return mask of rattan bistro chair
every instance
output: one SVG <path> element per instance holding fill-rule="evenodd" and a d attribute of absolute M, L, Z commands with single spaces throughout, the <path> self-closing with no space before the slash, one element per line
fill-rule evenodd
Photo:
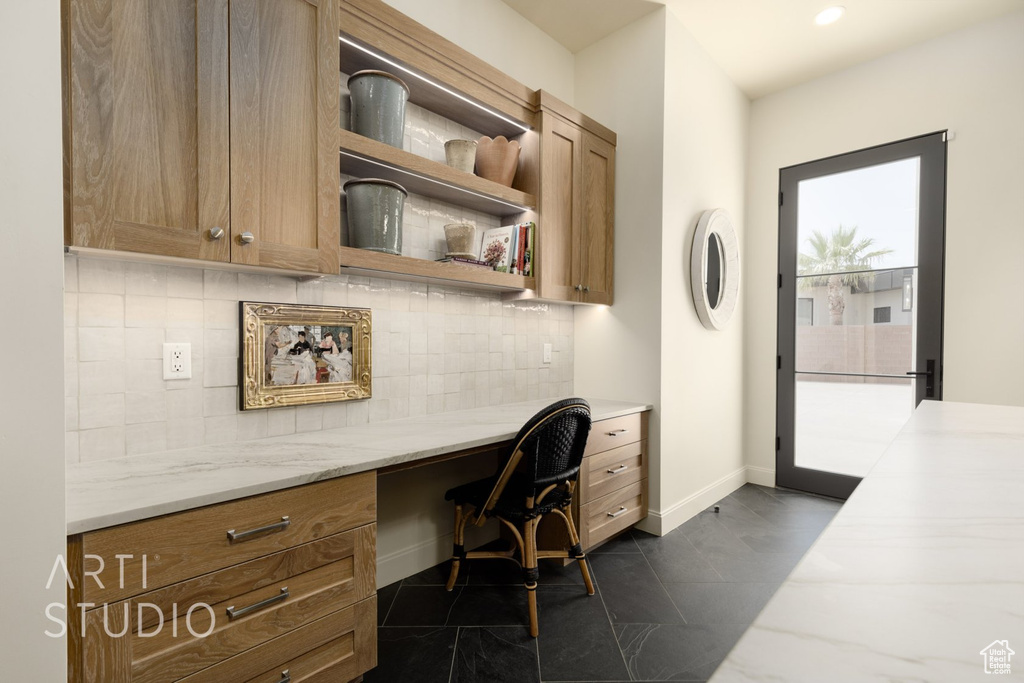
<path fill-rule="evenodd" d="M 450 591 L 454 587 L 462 561 L 466 559 L 489 558 L 514 559 L 517 550 L 527 592 L 531 636 L 538 636 L 536 589 L 539 576 L 538 558 L 572 558 L 577 560 L 588 595 L 594 595 L 594 589 L 571 513 L 571 503 L 591 424 L 590 406 L 584 399 L 572 398 L 554 403 L 531 418 L 515 437 L 506 462 L 494 476 L 456 487 L 446 492 L 445 499 L 455 502 L 454 544 L 451 571 L 446 587 Z M 510 530 L 518 547 L 507 551 L 464 551 L 464 533 L 467 523 L 481 526 L 493 516 Z M 551 512 L 564 522 L 571 548 L 537 550 L 536 532 L 541 519 Z"/>

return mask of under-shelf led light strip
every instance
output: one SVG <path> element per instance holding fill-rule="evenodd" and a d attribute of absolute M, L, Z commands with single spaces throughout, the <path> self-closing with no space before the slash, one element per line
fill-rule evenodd
<path fill-rule="evenodd" d="M 531 128 L 491 109 L 420 74 L 339 34 L 340 41 L 397 69 L 468 104 L 525 132 L 529 132 Z"/>
<path fill-rule="evenodd" d="M 522 212 L 532 211 L 533 209 L 515 204 L 454 185 L 383 163 L 355 154 L 341 150 L 340 154 L 360 161 L 366 163 L 372 164 L 391 171 L 400 173 L 423 180 L 489 201 L 504 205 Z"/>

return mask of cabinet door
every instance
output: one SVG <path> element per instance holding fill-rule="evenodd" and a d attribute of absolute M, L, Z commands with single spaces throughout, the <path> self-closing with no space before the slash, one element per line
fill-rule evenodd
<path fill-rule="evenodd" d="M 613 289 L 614 224 L 614 189 L 615 147 L 604 140 L 584 131 L 583 139 L 582 168 L 583 238 L 580 243 L 584 289 L 583 300 L 589 303 L 612 305 Z"/>
<path fill-rule="evenodd" d="M 65 73 L 66 135 L 70 136 L 66 175 L 70 211 L 66 239 L 73 245 L 226 261 L 231 250 L 227 239 L 210 239 L 209 230 L 215 226 L 229 232 L 228 51 L 228 0 L 71 0 L 65 3 L 64 34 L 69 61 Z"/>
<path fill-rule="evenodd" d="M 230 0 L 231 179 L 232 262 L 328 273 L 339 272 L 340 204 L 337 133 L 339 126 L 339 63 L 337 2 L 329 0 Z"/>
<path fill-rule="evenodd" d="M 581 183 L 582 131 L 545 112 L 542 116 L 542 166 L 541 215 L 537 231 L 538 273 L 539 295 L 544 298 L 571 301 L 579 301 L 577 286 L 582 284 L 579 257 L 579 247 L 581 235 Z"/>

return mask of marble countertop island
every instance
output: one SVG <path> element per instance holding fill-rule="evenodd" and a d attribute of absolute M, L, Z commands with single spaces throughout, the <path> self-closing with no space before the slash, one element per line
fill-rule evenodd
<path fill-rule="evenodd" d="M 718 669 L 711 683 L 751 682 L 956 681 L 993 680 L 984 670 L 997 664 L 981 653 L 992 645 L 1017 651 L 1010 658 L 1011 672 L 996 680 L 1024 680 L 1024 408 L 925 401 Z"/>
<path fill-rule="evenodd" d="M 527 420 L 556 399 L 539 400 L 388 421 L 352 427 L 214 445 L 71 465 L 66 470 L 66 524 L 70 535 L 313 482 L 511 440 Z M 651 409 L 651 405 L 589 398 L 594 422 Z"/>

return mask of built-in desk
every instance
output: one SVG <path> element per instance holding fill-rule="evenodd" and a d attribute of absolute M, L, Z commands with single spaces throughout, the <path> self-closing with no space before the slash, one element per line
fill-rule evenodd
<path fill-rule="evenodd" d="M 279 437 L 74 465 L 67 470 L 68 567 L 73 581 L 69 591 L 69 680 L 76 682 L 219 683 L 223 681 L 346 681 L 376 666 L 376 583 L 379 474 L 460 458 L 479 467 L 473 456 L 491 457 L 507 448 L 524 423 L 552 401 L 542 400 Z M 646 405 L 590 399 L 595 427 L 588 446 L 577 506 L 584 546 L 599 543 L 646 516 Z M 197 608 L 197 624 L 189 621 Z"/>
<path fill-rule="evenodd" d="M 986 649 L 991 645 L 1016 651 L 1010 662 L 1013 672 L 1001 680 L 1020 680 L 1024 669 L 1024 408 L 925 401 L 751 626 L 712 678 L 713 683 L 745 681 L 831 682 L 858 681 L 985 681 Z"/>

